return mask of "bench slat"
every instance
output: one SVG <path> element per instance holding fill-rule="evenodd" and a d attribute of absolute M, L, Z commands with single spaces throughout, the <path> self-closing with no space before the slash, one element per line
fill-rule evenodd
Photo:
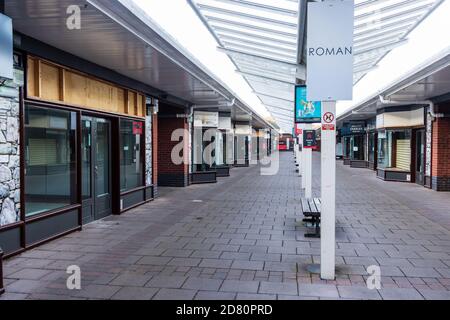
<path fill-rule="evenodd" d="M 311 212 L 316 213 L 320 212 L 316 206 L 314 199 L 310 199 L 308 200 L 311 210 Z"/>
<path fill-rule="evenodd" d="M 319 198 L 314 198 L 314 201 L 316 206 L 318 210 L 318 212 L 321 212 L 321 199 Z"/>
<path fill-rule="evenodd" d="M 309 213 L 310 211 L 311 213 L 310 208 L 308 201 L 306 199 L 302 198 L 301 201 L 302 207 L 302 211 L 305 213 Z"/>

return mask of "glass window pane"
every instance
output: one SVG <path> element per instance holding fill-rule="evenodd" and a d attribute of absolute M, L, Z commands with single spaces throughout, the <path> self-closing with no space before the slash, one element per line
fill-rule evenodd
<path fill-rule="evenodd" d="M 120 120 L 120 133 L 121 137 L 120 141 L 121 145 L 121 173 L 120 177 L 121 183 L 121 191 L 124 191 L 143 186 L 143 171 L 144 173 L 142 158 L 142 151 L 143 153 L 142 142 L 144 124 L 143 122 L 128 120 Z"/>
<path fill-rule="evenodd" d="M 76 203 L 76 153 L 75 148 L 76 126 L 76 113 L 67 111 L 43 108 L 27 105 L 25 111 L 25 215 L 29 216 L 56 209 Z"/>
<path fill-rule="evenodd" d="M 83 199 L 87 199 L 91 198 L 91 170 L 92 156 L 91 152 L 92 148 L 92 120 L 83 120 L 82 123 L 82 195 Z"/>
<path fill-rule="evenodd" d="M 96 174 L 96 196 L 101 196 L 110 193 L 109 170 L 110 170 L 109 165 L 110 164 L 109 157 L 110 156 L 109 149 L 109 122 L 102 122 L 98 120 L 97 123 L 96 146 L 96 164 L 95 168 Z"/>

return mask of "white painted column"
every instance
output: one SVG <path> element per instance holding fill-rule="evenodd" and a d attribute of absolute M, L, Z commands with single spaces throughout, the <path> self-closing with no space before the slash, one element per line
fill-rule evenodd
<path fill-rule="evenodd" d="M 302 155 L 303 155 L 302 151 L 299 149 L 298 154 L 298 159 L 299 165 L 298 169 L 299 169 L 298 173 L 299 177 L 302 176 L 303 172 L 303 159 Z M 301 130 L 299 136 L 299 148 L 303 148 L 303 125 L 299 124 Z M 302 187 L 304 186 L 302 183 Z M 303 184 L 303 179 L 302 182 Z"/>
<path fill-rule="evenodd" d="M 321 146 L 321 198 L 322 202 L 321 209 L 321 278 L 327 280 L 335 280 L 335 225 L 336 223 L 335 218 L 336 202 L 335 198 L 336 186 L 336 102 L 332 101 L 322 102 L 322 123 Z M 333 119 L 331 120 L 330 113 Z"/>
<path fill-rule="evenodd" d="M 310 148 L 304 148 L 303 146 L 303 166 L 304 166 L 302 179 L 304 180 L 305 196 L 307 198 L 312 198 L 312 149 Z M 312 129 L 312 125 L 310 124 L 305 124 L 304 127 L 305 130 L 310 130 Z"/>

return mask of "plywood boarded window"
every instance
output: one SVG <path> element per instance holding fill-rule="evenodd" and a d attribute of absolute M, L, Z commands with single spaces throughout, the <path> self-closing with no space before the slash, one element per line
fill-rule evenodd
<path fill-rule="evenodd" d="M 145 117 L 145 95 L 135 91 L 117 86 L 113 84 L 52 63 L 41 59 L 30 56 L 28 57 L 27 78 L 27 94 L 28 98 L 38 99 L 50 102 L 54 102 L 111 113 L 141 117 Z"/>

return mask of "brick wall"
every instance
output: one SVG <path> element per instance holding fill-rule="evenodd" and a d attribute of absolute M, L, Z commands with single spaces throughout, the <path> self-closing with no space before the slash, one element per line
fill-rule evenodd
<path fill-rule="evenodd" d="M 438 118 L 433 122 L 432 155 L 432 189 L 439 191 L 450 191 L 450 117 Z M 439 112 L 450 113 L 450 104 L 439 106 Z"/>
<path fill-rule="evenodd" d="M 180 141 L 171 141 L 173 131 L 177 129 L 183 129 L 188 130 L 188 125 L 185 118 L 165 117 L 159 117 L 158 122 L 158 135 L 157 139 L 158 143 L 158 185 L 163 186 L 184 187 L 188 185 L 188 180 L 189 172 L 188 161 L 184 161 L 183 163 L 178 165 L 174 163 L 171 158 L 172 150 Z M 189 142 L 188 135 L 184 139 L 184 150 L 188 150 L 187 146 Z M 183 154 L 184 158 L 189 154 Z"/>

